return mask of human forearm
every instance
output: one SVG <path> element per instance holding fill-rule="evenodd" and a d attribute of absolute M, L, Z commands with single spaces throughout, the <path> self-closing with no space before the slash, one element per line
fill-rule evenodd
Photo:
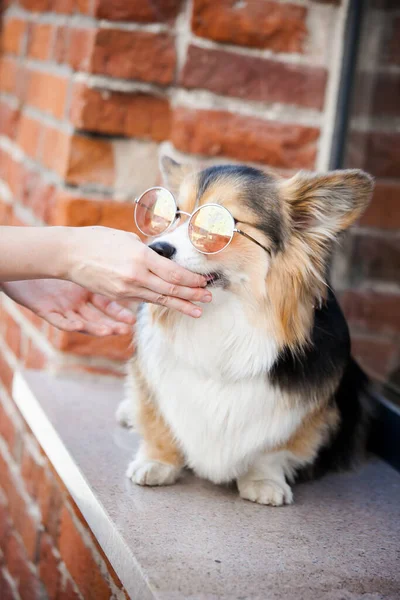
<path fill-rule="evenodd" d="M 36 279 L 64 279 L 79 285 L 96 294 L 100 294 L 115 299 L 128 299 L 155 303 L 197 317 L 201 316 L 201 308 L 192 302 L 210 302 L 212 298 L 209 290 L 204 289 L 208 281 L 203 276 L 190 272 L 172 261 L 160 256 L 155 252 L 144 245 L 133 233 L 101 227 L 85 227 L 81 228 L 61 227 L 37 228 L 0 227 L 0 282 Z"/>
<path fill-rule="evenodd" d="M 0 230 L 0 281 L 12 281 L 43 278 L 57 278 L 62 279 L 67 276 L 68 264 L 68 251 L 70 234 L 69 228 L 59 227 L 40 228 L 36 227 L 10 227 L 2 226 Z"/>

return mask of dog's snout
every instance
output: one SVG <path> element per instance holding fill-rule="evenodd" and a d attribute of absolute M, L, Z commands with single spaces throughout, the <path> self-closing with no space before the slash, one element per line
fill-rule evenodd
<path fill-rule="evenodd" d="M 167 242 L 158 241 L 151 244 L 149 247 L 160 255 L 168 259 L 172 259 L 172 258 L 176 253 L 176 249 L 174 246 Z"/>

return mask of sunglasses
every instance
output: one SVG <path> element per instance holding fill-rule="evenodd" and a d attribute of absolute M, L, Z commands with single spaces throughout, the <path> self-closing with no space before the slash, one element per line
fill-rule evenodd
<path fill-rule="evenodd" d="M 178 209 L 174 196 L 166 189 L 162 187 L 152 187 L 144 192 L 135 202 L 134 216 L 136 225 L 140 232 L 146 236 L 156 237 L 170 230 L 182 214 L 189 217 L 188 230 L 189 239 L 196 250 L 204 254 L 216 254 L 225 249 L 231 242 L 235 233 L 242 235 L 262 248 L 270 255 L 270 250 L 246 233 L 236 228 L 236 222 L 229 210 L 219 204 L 207 204 L 198 208 L 191 214 Z"/>

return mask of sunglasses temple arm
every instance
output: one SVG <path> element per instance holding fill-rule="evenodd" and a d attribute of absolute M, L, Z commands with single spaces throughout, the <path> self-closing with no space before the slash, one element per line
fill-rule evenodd
<path fill-rule="evenodd" d="M 245 237 L 251 241 L 252 241 L 260 247 L 264 249 L 269 255 L 271 255 L 271 251 L 264 246 L 255 239 L 246 233 L 238 229 L 235 229 L 235 231 Z"/>

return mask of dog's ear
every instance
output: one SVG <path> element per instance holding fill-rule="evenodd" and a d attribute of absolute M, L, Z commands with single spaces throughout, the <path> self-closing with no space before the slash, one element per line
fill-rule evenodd
<path fill-rule="evenodd" d="M 333 239 L 357 220 L 361 215 L 369 203 L 373 189 L 373 178 L 361 170 L 344 170 L 342 171 L 334 171 L 323 175 L 300 172 L 290 179 L 280 182 L 281 193 L 288 209 L 289 219 L 294 232 L 307 237 L 320 238 L 320 241 Z"/>
<path fill-rule="evenodd" d="M 179 190 L 181 184 L 183 180 L 188 173 L 190 169 L 185 165 L 180 164 L 170 157 L 164 154 L 160 156 L 160 169 L 163 179 L 164 184 L 172 193 L 177 194 Z"/>

